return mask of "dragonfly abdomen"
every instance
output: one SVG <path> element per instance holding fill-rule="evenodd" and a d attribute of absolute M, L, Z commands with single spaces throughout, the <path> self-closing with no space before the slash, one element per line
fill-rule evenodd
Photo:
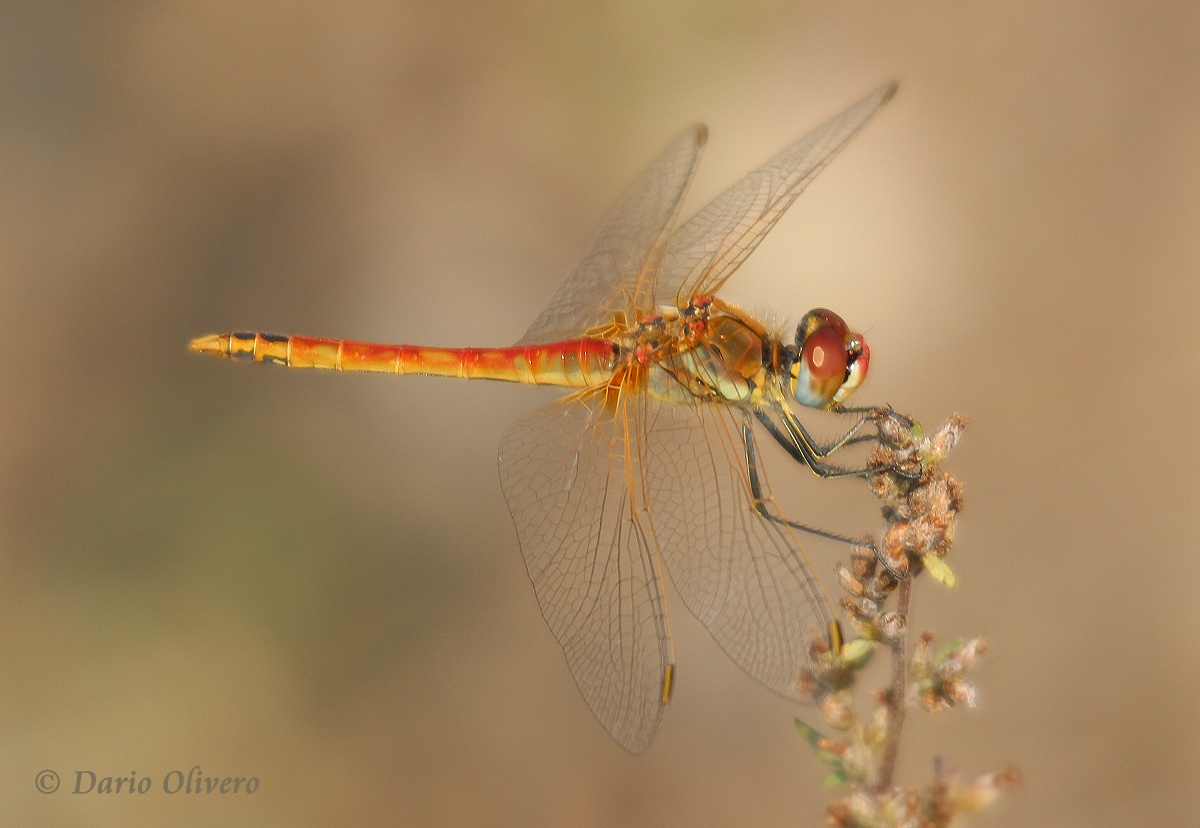
<path fill-rule="evenodd" d="M 584 338 L 554 343 L 504 348 L 448 348 L 385 344 L 252 332 L 236 332 L 198 337 L 189 344 L 192 350 L 220 357 L 296 368 L 426 375 L 481 379 L 582 388 L 607 380 L 612 376 L 617 361 L 617 349 L 611 341 L 598 338 Z"/>

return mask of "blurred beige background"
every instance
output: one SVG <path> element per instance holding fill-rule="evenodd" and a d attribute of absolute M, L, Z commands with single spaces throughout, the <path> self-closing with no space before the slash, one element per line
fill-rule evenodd
<path fill-rule="evenodd" d="M 825 304 L 867 330 L 874 358 L 863 400 L 888 401 L 933 425 L 958 410 L 972 422 L 950 464 L 969 497 L 952 561 L 959 588 L 919 587 L 912 626 L 988 637 L 978 710 L 910 719 L 900 777 L 924 785 L 936 754 L 974 774 L 1016 761 L 1027 783 L 979 824 L 1084 826 L 1171 823 L 1200 808 L 1200 637 L 1196 636 L 1197 318 L 1200 263 L 1200 13 L 1193 4 L 888 3 L 181 3 L 6 4 L 0 12 L 0 320 L 7 345 L 0 381 L 0 821 L 16 825 L 816 825 L 824 818 L 820 768 L 790 727 L 799 710 L 739 673 L 693 620 L 678 613 L 680 685 L 659 740 L 644 757 L 626 756 L 590 717 L 537 610 L 497 480 L 495 450 L 504 427 L 548 396 L 523 387 L 250 369 L 192 356 L 183 345 L 195 334 L 240 328 L 437 344 L 511 343 L 583 251 L 611 199 L 677 128 L 702 118 L 713 132 L 687 211 L 881 81 L 899 78 L 901 94 L 805 194 L 724 292 L 729 299 L 785 317 Z M 197 765 L 207 774 L 260 776 L 254 797 L 68 795 L 74 770 L 156 777 Z M 862 486 L 843 485 L 841 529 L 872 530 L 880 519 Z M 45 767 L 69 777 L 56 795 L 37 794 L 33 777 Z M 777 490 L 803 476 L 776 463 Z"/>

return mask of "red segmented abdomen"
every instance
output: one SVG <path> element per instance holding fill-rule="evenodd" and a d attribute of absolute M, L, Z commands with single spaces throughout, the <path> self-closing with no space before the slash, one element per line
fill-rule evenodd
<path fill-rule="evenodd" d="M 610 379 L 616 367 L 617 348 L 609 339 L 585 338 L 545 344 L 504 348 L 446 348 L 383 344 L 248 332 L 200 336 L 189 345 L 193 350 L 222 357 L 302 368 L 443 376 L 583 388 Z"/>

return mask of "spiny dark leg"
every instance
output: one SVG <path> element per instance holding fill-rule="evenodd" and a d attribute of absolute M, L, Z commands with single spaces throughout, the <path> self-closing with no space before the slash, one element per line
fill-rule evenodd
<path fill-rule="evenodd" d="M 742 424 L 743 441 L 745 449 L 745 457 L 753 504 L 756 511 L 763 518 L 780 525 L 816 536 L 857 547 L 869 549 L 891 575 L 899 580 L 903 580 L 903 576 L 895 571 L 881 554 L 875 544 L 865 538 L 854 538 L 813 527 L 786 519 L 773 511 L 774 502 L 764 495 L 758 469 L 757 447 L 751 424 L 747 421 Z M 841 469 L 839 473 L 822 474 L 807 457 L 801 456 L 796 457 L 824 477 L 859 476 L 876 470 L 872 469 L 854 471 Z M 780 439 L 768 423 L 767 427 L 778 440 Z"/>

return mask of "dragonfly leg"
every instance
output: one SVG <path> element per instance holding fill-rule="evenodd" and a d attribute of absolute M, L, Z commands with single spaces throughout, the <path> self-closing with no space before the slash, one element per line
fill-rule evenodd
<path fill-rule="evenodd" d="M 863 414 L 841 437 L 826 446 L 820 446 L 811 437 L 799 422 L 795 421 L 796 427 L 802 432 L 806 442 L 812 450 L 813 455 L 818 458 L 823 459 L 842 448 L 852 445 L 868 442 L 878 442 L 878 436 L 871 434 L 858 434 L 859 430 L 868 422 L 873 421 L 874 417 L 864 411 L 854 410 L 837 413 Z"/>
<path fill-rule="evenodd" d="M 861 415 L 860 419 L 838 440 L 825 449 L 817 451 L 817 455 L 822 457 L 845 446 L 868 442 L 877 442 L 880 435 L 854 435 L 867 422 L 879 423 L 884 420 L 892 420 L 901 423 L 903 428 L 910 429 L 916 424 L 910 417 L 896 413 L 890 404 L 882 406 L 858 406 L 854 407 L 840 406 L 830 409 L 834 413 L 853 415 Z M 795 426 L 815 446 L 810 436 L 799 421 L 795 419 Z"/>
<path fill-rule="evenodd" d="M 874 434 L 860 435 L 856 433 L 868 422 L 877 424 L 884 419 L 893 419 L 901 421 L 907 429 L 912 427 L 913 421 L 908 417 L 896 414 L 890 405 L 885 406 L 839 407 L 831 410 L 836 414 L 862 415 L 841 437 L 825 447 L 820 447 L 803 425 L 788 407 L 780 406 L 780 415 L 787 429 L 799 440 L 809 446 L 816 457 L 823 459 L 834 452 L 847 446 L 869 442 L 878 442 L 880 438 L 878 433 Z"/>
<path fill-rule="evenodd" d="M 773 499 L 764 494 L 758 470 L 757 447 L 751 424 L 744 421 L 742 429 L 748 477 L 754 509 L 761 517 L 774 523 L 819 537 L 857 547 L 869 549 L 875 557 L 893 577 L 903 581 L 904 575 L 895 571 L 873 542 L 865 538 L 855 538 L 821 529 L 790 520 L 777 513 L 777 508 Z M 822 475 L 829 477 L 848 476 L 876 470 L 870 469 L 857 471 L 840 469 L 841 474 Z M 769 420 L 764 420 L 769 431 L 779 440 Z M 818 471 L 807 458 L 797 457 L 815 471 Z"/>
<path fill-rule="evenodd" d="M 849 469 L 824 461 L 824 454 L 820 453 L 803 429 L 795 429 L 789 426 L 789 414 L 785 408 L 781 407 L 783 424 L 782 428 L 764 411 L 755 411 L 756 416 L 775 440 L 796 460 L 810 468 L 814 473 L 823 478 L 864 477 L 877 470 L 872 468 Z"/>
<path fill-rule="evenodd" d="M 822 450 L 789 408 L 784 405 L 777 405 L 776 410 L 782 423 L 782 428 L 772 421 L 765 411 L 755 411 L 756 415 L 772 435 L 793 457 L 806 465 L 821 478 L 866 477 L 872 473 L 883 472 L 893 474 L 906 479 L 915 479 L 919 477 L 919 472 L 899 468 L 891 465 L 871 466 L 858 469 L 849 469 L 826 462 L 825 458 L 833 451 L 855 443 L 878 441 L 878 435 L 855 436 L 855 432 L 866 422 L 875 420 L 875 415 L 868 414 L 861 419 L 840 439 L 827 448 Z M 881 409 L 870 409 L 878 414 Z"/>
<path fill-rule="evenodd" d="M 840 405 L 834 406 L 831 410 L 838 413 L 855 414 L 865 414 L 870 419 L 881 419 L 887 417 L 896 417 L 902 419 L 910 428 L 913 422 L 908 416 L 897 414 L 890 404 L 862 406 L 846 406 Z"/>

